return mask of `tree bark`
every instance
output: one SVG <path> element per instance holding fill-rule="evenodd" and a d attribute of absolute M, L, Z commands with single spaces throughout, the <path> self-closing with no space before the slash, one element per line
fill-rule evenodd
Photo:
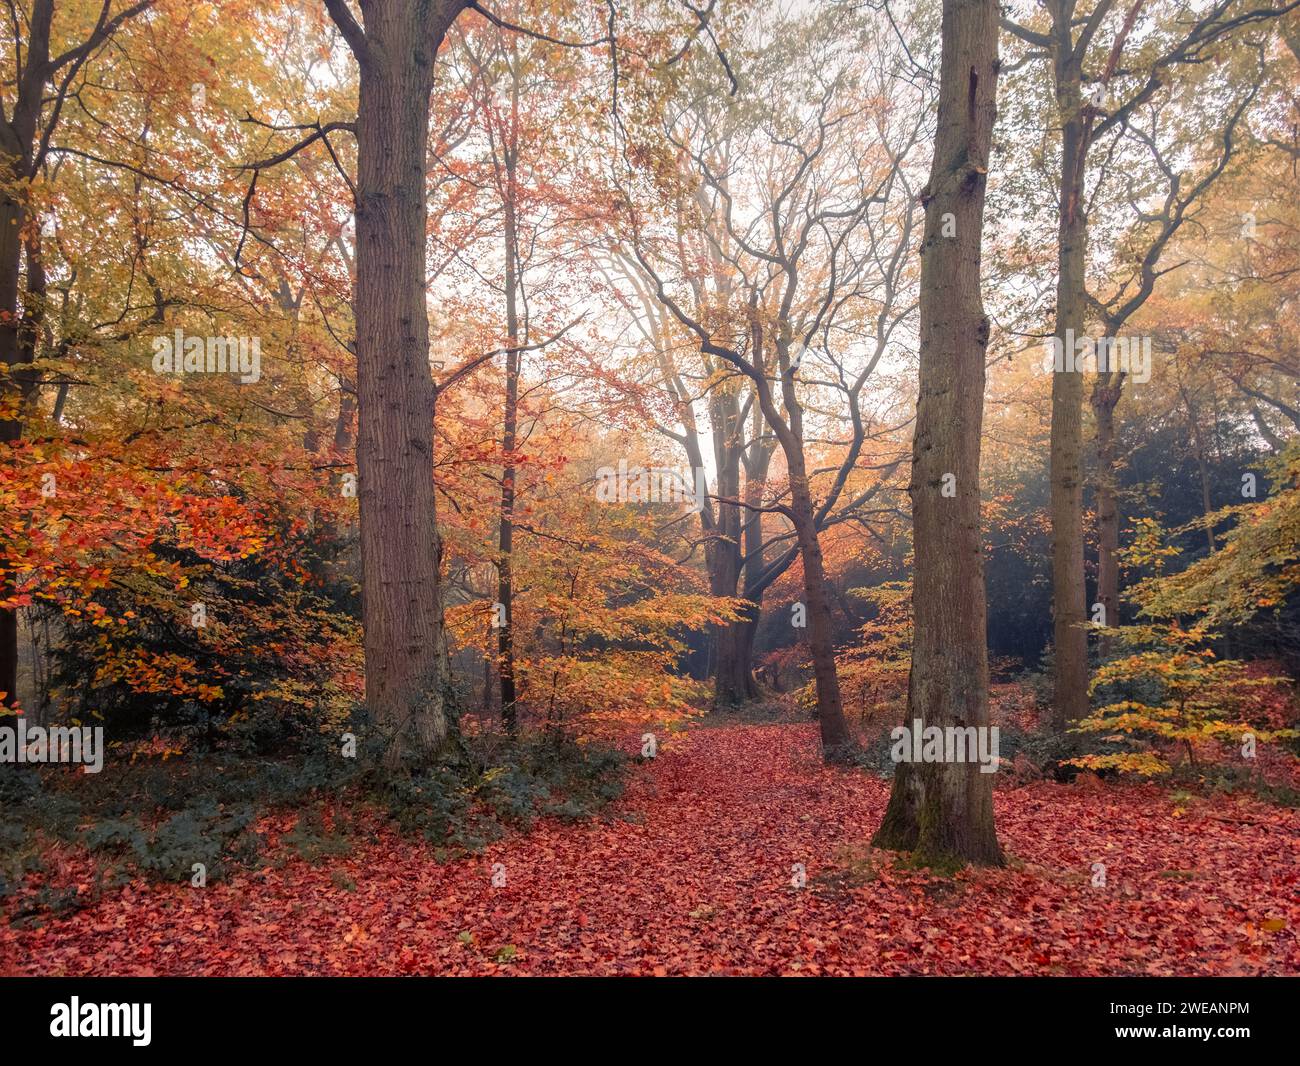
<path fill-rule="evenodd" d="M 756 679 L 753 660 L 755 641 L 761 616 L 763 597 L 766 587 L 763 583 L 766 558 L 764 542 L 763 513 L 760 509 L 767 484 L 775 443 L 769 439 L 764 439 L 764 426 L 761 408 L 755 407 L 751 416 L 753 421 L 749 447 L 741 453 L 745 478 L 744 499 L 747 507 L 743 516 L 741 536 L 743 568 L 742 595 L 744 599 L 743 618 L 733 625 L 733 639 L 735 647 L 735 674 L 742 679 L 749 699 L 758 698 L 762 693 Z"/>
<path fill-rule="evenodd" d="M 808 640 L 812 659 L 817 697 L 817 712 L 825 762 L 839 762 L 848 756 L 852 739 L 845 719 L 834 654 L 833 623 L 822 551 L 815 523 L 813 506 L 802 453 L 802 449 L 786 454 L 790 469 L 791 511 L 803 566 L 804 589 L 807 611 Z"/>
<path fill-rule="evenodd" d="M 738 596 L 742 567 L 742 516 L 739 504 L 719 502 L 715 515 L 711 506 L 700 514 L 706 535 L 705 557 L 713 596 L 732 597 Z M 717 471 L 717 496 L 725 500 L 738 500 L 741 496 L 741 446 L 743 434 L 737 390 L 719 386 L 708 396 L 713 449 Z M 714 707 L 726 707 L 740 704 L 757 695 L 744 651 L 745 621 L 716 625 L 713 630 Z"/>
<path fill-rule="evenodd" d="M 1194 444 L 1201 490 L 1201 502 L 1202 514 L 1207 520 L 1213 510 L 1212 504 L 1211 487 L 1205 444 L 1197 408 L 1185 384 L 1179 381 L 1179 390 L 1186 409 L 1188 426 Z M 1217 549 L 1213 527 L 1207 524 L 1204 530 L 1208 554 L 1213 555 Z"/>
<path fill-rule="evenodd" d="M 741 620 L 718 627 L 715 633 L 715 706 L 734 706 L 758 697 L 759 691 L 753 672 L 753 648 L 761 606 L 753 601 L 745 601 Z"/>
<path fill-rule="evenodd" d="M 1122 379 L 1119 373 L 1112 370 L 1100 373 L 1091 393 L 1091 402 L 1097 429 L 1097 465 L 1096 488 L 1098 535 L 1098 561 L 1097 600 L 1104 609 L 1103 624 L 1108 628 L 1120 625 L 1118 552 L 1119 544 L 1119 511 L 1116 478 L 1115 410 L 1121 395 Z M 1100 644 L 1102 655 L 1109 654 L 1113 642 L 1103 634 Z"/>
<path fill-rule="evenodd" d="M 364 4 L 364 33 L 340 0 L 330 0 L 329 11 L 358 58 L 360 73 L 356 199 L 357 269 L 355 300 L 358 415 L 357 449 L 367 706 L 387 738 L 386 765 L 433 756 L 446 741 L 449 726 L 444 702 L 448 685 L 448 664 L 443 626 L 433 473 L 433 425 L 435 390 L 430 365 L 425 280 L 427 130 L 435 57 L 447 30 L 465 5 L 459 0 L 425 3 L 409 0 Z"/>
<path fill-rule="evenodd" d="M 913 598 L 914 632 L 908 701 L 908 725 L 988 728 L 988 673 L 979 478 L 986 350 L 990 328 L 981 301 L 980 266 L 986 175 L 996 104 L 998 9 L 994 0 L 944 0 L 938 124 L 926 209 L 920 296 L 920 377 L 911 484 L 915 562 Z M 873 841 L 879 847 L 911 851 L 924 863 L 967 862 L 1000 866 L 1004 860 L 994 827 L 991 774 L 982 773 L 976 761 L 899 763 L 884 820 Z M 947 475 L 955 475 L 955 496 L 943 495 Z M 945 218 L 955 223 L 955 235 L 943 237 Z"/>
<path fill-rule="evenodd" d="M 1084 560 L 1083 487 L 1082 370 L 1070 370 L 1053 372 L 1052 385 L 1050 448 L 1050 510 L 1052 533 L 1054 688 L 1051 725 L 1058 732 L 1087 715 L 1088 703 L 1087 609 Z M 1062 149 L 1059 209 L 1056 335 L 1068 358 L 1073 358 L 1072 339 L 1085 336 L 1085 279 L 1087 224 L 1083 203 L 1087 129 L 1084 120 L 1079 62 L 1069 45 L 1069 24 L 1064 25 L 1066 46 L 1058 51 L 1056 76 L 1058 109 L 1062 122 Z"/>
<path fill-rule="evenodd" d="M 725 535 L 735 539 L 736 549 L 730 556 L 731 562 L 715 582 L 718 587 L 726 586 L 726 591 L 714 593 L 742 598 L 741 619 L 717 628 L 714 661 L 715 705 L 737 704 L 757 698 L 762 694 L 755 677 L 753 654 L 766 586 L 764 579 L 765 558 L 762 503 L 775 443 L 763 439 L 764 422 L 761 407 L 754 405 L 748 444 L 742 446 L 746 433 L 739 405 L 732 404 L 734 431 L 726 441 L 715 440 L 715 455 L 719 471 L 729 470 L 729 480 L 746 506 L 721 509 L 724 516 L 730 514 Z M 739 487 L 741 470 L 744 476 L 743 494 Z M 729 495 L 720 488 L 719 495 Z M 711 585 L 715 584 L 711 569 Z"/>
<path fill-rule="evenodd" d="M 503 471 L 498 544 L 498 601 L 502 606 L 503 617 L 498 630 L 498 667 L 502 722 L 509 733 L 517 731 L 517 701 L 513 633 L 513 514 L 516 492 L 516 475 L 514 459 L 518 428 L 518 394 L 520 367 L 520 328 L 517 304 L 519 277 L 517 218 L 518 83 L 513 60 L 511 66 L 511 125 L 504 149 L 504 177 L 505 304 L 507 329 L 507 351 L 505 357 L 505 388 L 502 445 Z"/>
<path fill-rule="evenodd" d="M 6 123 L 0 126 L 0 190 L 7 190 L 0 194 L 0 361 L 3 365 L 3 378 L 0 382 L 0 400 L 10 404 L 20 387 L 16 375 L 18 359 L 18 298 L 22 243 L 20 239 L 25 213 L 19 190 L 22 186 L 22 152 Z M 5 706 L 14 707 L 17 699 L 18 623 L 16 608 L 0 609 L 0 688 Z M 0 419 L 0 445 L 7 446 L 18 441 L 22 435 L 22 422 L 16 418 Z M 0 600 L 12 596 L 15 591 L 12 578 L 0 568 Z"/>

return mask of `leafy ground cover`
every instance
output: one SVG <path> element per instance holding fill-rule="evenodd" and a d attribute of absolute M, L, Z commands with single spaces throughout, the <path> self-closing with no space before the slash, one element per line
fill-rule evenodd
<path fill-rule="evenodd" d="M 905 867 L 895 856 L 867 847 L 887 800 L 888 782 L 871 772 L 822 766 L 814 726 L 787 723 L 695 729 L 631 772 L 626 795 L 598 821 L 541 820 L 530 832 L 509 834 L 475 855 L 440 864 L 432 846 L 396 833 L 383 821 L 363 827 L 345 853 L 321 855 L 293 846 L 294 816 L 266 819 L 267 863 L 204 888 L 135 879 L 72 914 L 28 922 L 0 921 L 0 971 L 9 974 L 1022 974 L 1300 974 L 1300 814 L 1244 795 L 1207 797 L 1083 776 L 1071 785 L 1044 780 L 996 791 L 998 831 L 1011 863 L 1003 870 L 967 870 L 950 877 Z M 35 880 L 89 890 L 94 865 L 86 854 L 68 850 Z"/>

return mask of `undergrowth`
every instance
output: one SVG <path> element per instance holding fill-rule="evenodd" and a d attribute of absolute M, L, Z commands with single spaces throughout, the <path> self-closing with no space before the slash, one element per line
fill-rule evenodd
<path fill-rule="evenodd" d="M 332 738 L 321 737 L 292 759 L 259 758 L 236 752 L 209 751 L 166 761 L 108 761 L 100 774 L 88 775 L 61 767 L 2 767 L 0 771 L 0 903 L 15 921 L 83 907 L 109 889 L 139 875 L 175 882 L 189 881 L 199 863 L 207 883 L 265 862 L 267 839 L 257 826 L 265 814 L 297 812 L 296 825 L 279 839 L 312 863 L 350 851 L 362 812 L 389 819 L 404 833 L 429 841 L 439 862 L 479 850 L 511 828 L 526 829 L 539 817 L 582 819 L 596 814 L 622 794 L 626 756 L 552 732 L 529 734 L 517 739 L 491 734 L 462 739 L 434 764 L 393 771 L 382 769 L 376 751 L 362 747 L 355 758 L 343 757 Z M 43 875 L 51 841 L 85 849 L 97 858 L 96 882 L 89 891 L 70 889 Z M 38 885 L 33 892 L 18 892 L 28 882 Z"/>

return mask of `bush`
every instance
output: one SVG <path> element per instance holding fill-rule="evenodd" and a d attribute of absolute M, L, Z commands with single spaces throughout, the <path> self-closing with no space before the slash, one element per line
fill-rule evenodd
<path fill-rule="evenodd" d="M 378 811 L 402 831 L 433 843 L 439 860 L 477 851 L 510 828 L 528 828 L 539 816 L 577 819 L 592 816 L 622 795 L 627 756 L 553 731 L 515 739 L 489 733 L 452 746 L 442 760 L 416 771 L 386 772 L 364 744 L 356 759 L 342 757 L 335 740 L 319 737 L 294 761 L 257 758 L 230 751 L 200 753 L 163 763 L 114 761 L 96 776 L 32 767 L 0 775 L 0 801 L 4 808 L 0 838 L 0 897 L 13 894 L 28 875 L 39 871 L 44 840 L 80 846 L 119 867 L 163 880 L 188 881 L 197 862 L 203 864 L 209 882 L 264 861 L 265 838 L 254 829 L 259 818 L 274 811 L 297 810 L 299 822 L 281 839 L 303 858 L 314 863 L 349 850 L 353 824 L 335 817 L 327 830 L 324 812 L 344 808 Z M 37 910 L 71 902 L 48 897 Z"/>

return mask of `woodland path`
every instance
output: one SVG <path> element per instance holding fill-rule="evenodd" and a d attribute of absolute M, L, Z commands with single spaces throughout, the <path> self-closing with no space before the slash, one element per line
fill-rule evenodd
<path fill-rule="evenodd" d="M 628 792 L 604 821 L 550 822 L 494 843 L 479 856 L 439 865 L 428 847 L 382 829 L 347 854 L 314 866 L 296 857 L 200 889 L 137 881 L 67 918 L 19 931 L 0 923 L 0 972 L 59 974 L 1016 974 L 1298 974 L 1300 966 L 1300 816 L 1251 800 L 1192 800 L 1179 808 L 1170 793 L 1148 785 L 1084 788 L 1047 783 L 996 791 L 997 820 L 1010 867 L 943 878 L 900 868 L 892 856 L 865 847 L 884 809 L 889 783 L 873 774 L 822 768 L 813 726 L 795 725 L 697 727 L 633 773 Z M 1106 864 L 1106 886 L 1093 886 L 1097 862 Z M 797 863 L 806 871 L 806 887 L 794 888 Z M 492 887 L 493 868 L 505 872 L 505 885 Z"/>

